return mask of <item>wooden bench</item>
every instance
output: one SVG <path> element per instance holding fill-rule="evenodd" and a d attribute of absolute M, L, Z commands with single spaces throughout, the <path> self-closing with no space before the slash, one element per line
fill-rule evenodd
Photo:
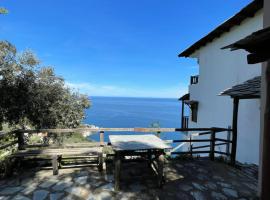
<path fill-rule="evenodd" d="M 80 148 L 72 146 L 74 147 L 70 148 L 52 148 L 36 149 L 32 149 L 20 150 L 12 155 L 12 158 L 20 159 L 29 158 L 47 158 L 51 159 L 53 171 L 53 175 L 58 175 L 59 167 L 63 156 L 71 157 L 75 159 L 78 158 L 85 158 L 89 157 L 96 158 L 95 164 L 98 166 L 99 171 L 103 171 L 103 158 L 102 147 L 90 147 L 84 146 Z"/>

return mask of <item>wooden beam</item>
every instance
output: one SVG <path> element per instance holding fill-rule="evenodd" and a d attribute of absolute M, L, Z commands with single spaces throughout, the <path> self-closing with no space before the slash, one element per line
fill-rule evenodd
<path fill-rule="evenodd" d="M 174 143 L 191 142 L 209 142 L 212 140 L 208 139 L 190 139 L 192 140 L 187 139 L 185 140 L 173 140 Z"/>
<path fill-rule="evenodd" d="M 233 113 L 232 130 L 232 141 L 231 158 L 231 164 L 234 165 L 235 165 L 236 159 L 237 141 L 237 133 L 238 125 L 237 127 L 238 121 L 238 114 L 239 104 L 239 100 L 238 98 L 234 98 L 233 101 Z"/>
<path fill-rule="evenodd" d="M 171 152 L 171 155 L 186 155 L 186 154 L 190 155 L 190 151 L 183 152 L 181 151 L 182 152 L 178 151 L 176 152 Z M 193 151 L 192 154 L 208 154 L 211 152 L 209 151 Z"/>
<path fill-rule="evenodd" d="M 215 133 L 216 135 L 215 131 L 212 131 L 211 134 L 210 148 L 210 152 L 209 156 L 212 161 L 214 161 L 215 147 Z"/>
<path fill-rule="evenodd" d="M 93 132 L 98 132 L 103 131 L 103 132 L 107 131 L 108 132 L 179 132 L 198 131 L 210 131 L 214 129 L 217 132 L 229 131 L 228 130 L 227 128 L 220 128 L 216 127 L 208 128 L 143 128 L 137 127 L 139 128 L 85 128 L 65 129 L 46 129 L 26 130 L 17 130 L 13 132 L 12 132 L 9 134 L 16 133 L 33 133 L 31 134 L 40 133 L 46 133 L 44 132 L 60 134 L 61 133 L 68 133 L 81 132 L 81 133 L 86 131 Z"/>
<path fill-rule="evenodd" d="M 232 141 L 230 140 L 218 138 L 216 138 L 216 141 L 224 142 L 228 143 L 232 143 Z"/>
<path fill-rule="evenodd" d="M 184 128 L 184 100 L 182 100 L 182 104 L 181 113 L 181 128 Z"/>
<path fill-rule="evenodd" d="M 0 146 L 0 150 L 7 148 L 14 145 L 18 143 L 18 141 L 13 141 L 9 143 L 4 145 Z"/>
<path fill-rule="evenodd" d="M 262 200 L 266 200 L 270 199 L 270 192 L 269 188 L 270 182 L 270 154 L 270 62 L 269 60 L 265 71 L 265 77 L 264 75 L 265 81 L 265 93 L 264 97 L 265 103 L 265 107 L 263 115 L 265 117 L 261 120 L 265 120 L 264 121 L 262 136 L 262 160 L 261 165 L 262 163 L 261 170 L 261 198 Z"/>
<path fill-rule="evenodd" d="M 268 51 L 270 50 L 265 50 L 265 52 L 256 53 L 252 53 L 248 55 L 247 56 L 248 64 L 254 64 L 266 61 L 267 60 L 270 58 L 270 53 Z"/>

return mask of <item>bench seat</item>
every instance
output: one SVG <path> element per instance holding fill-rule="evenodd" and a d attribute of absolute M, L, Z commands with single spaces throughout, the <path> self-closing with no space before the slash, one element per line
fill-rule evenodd
<path fill-rule="evenodd" d="M 73 148 L 56 148 L 32 149 L 20 150 L 12 155 L 13 158 L 28 158 L 26 157 L 33 158 L 44 158 L 44 157 L 48 158 L 48 157 L 52 160 L 53 174 L 56 175 L 58 174 L 59 164 L 61 160 L 62 156 L 70 156 L 74 158 L 79 157 L 88 157 L 86 156 L 92 157 L 96 157 L 97 159 L 96 165 L 97 164 L 100 171 L 104 170 L 103 169 L 103 158 L 102 147 L 85 147 L 85 146 L 82 148 L 77 148 L 79 147 Z"/>

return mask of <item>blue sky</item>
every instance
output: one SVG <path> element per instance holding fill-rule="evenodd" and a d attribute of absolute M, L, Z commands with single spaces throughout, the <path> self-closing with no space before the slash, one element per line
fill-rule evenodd
<path fill-rule="evenodd" d="M 187 1 L 183 0 L 82 0 L 48 0 L 44 1 L 30 0 L 0 0 L 0 6 L 6 7 L 9 11 L 8 15 L 0 16 L 0 40 L 7 40 L 16 45 L 19 50 L 30 49 L 36 53 L 45 66 L 53 66 L 58 74 L 64 77 L 69 86 L 92 96 L 125 96 L 148 97 L 180 97 L 187 89 L 190 75 L 198 74 L 198 68 L 195 60 L 176 57 L 180 52 L 199 39 L 250 2 L 250 0 L 191 0 Z"/>

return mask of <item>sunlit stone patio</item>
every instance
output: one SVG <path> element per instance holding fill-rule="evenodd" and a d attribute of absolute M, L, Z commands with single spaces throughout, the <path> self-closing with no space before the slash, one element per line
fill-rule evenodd
<path fill-rule="evenodd" d="M 114 179 L 112 173 L 112 165 L 108 165 L 107 170 L 102 173 L 93 167 L 65 169 L 61 169 L 58 176 L 52 176 L 52 170 L 29 169 L 25 169 L 11 178 L 0 181 L 0 200 L 13 199 L 18 199 L 22 200 L 33 199 L 39 200 L 46 199 L 108 199 L 192 199 L 200 200 L 207 199 L 256 199 L 257 187 L 257 170 L 256 166 L 244 166 L 240 169 L 233 168 L 220 162 L 215 162 L 207 160 L 173 160 L 166 163 L 166 176 L 167 181 L 162 189 L 158 189 L 156 178 L 146 163 L 125 163 L 122 169 L 121 184 L 121 190 L 118 192 L 114 192 Z"/>

